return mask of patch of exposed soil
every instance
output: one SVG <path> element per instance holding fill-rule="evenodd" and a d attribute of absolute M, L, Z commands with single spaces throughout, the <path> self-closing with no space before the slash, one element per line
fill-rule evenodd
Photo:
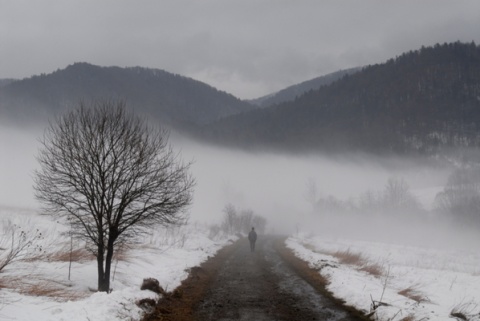
<path fill-rule="evenodd" d="M 189 277 L 174 292 L 167 295 L 159 302 L 154 312 L 145 318 L 144 321 L 163 320 L 175 320 L 179 321 L 194 320 L 256 320 L 260 321 L 279 320 L 367 320 L 362 314 L 350 308 L 344 306 L 342 302 L 334 299 L 325 289 L 326 282 L 317 271 L 310 269 L 306 263 L 297 258 L 286 248 L 282 239 L 271 237 L 259 237 L 256 252 L 251 253 L 248 242 L 245 238 L 219 251 L 216 256 L 210 259 L 199 267 L 193 268 Z"/>

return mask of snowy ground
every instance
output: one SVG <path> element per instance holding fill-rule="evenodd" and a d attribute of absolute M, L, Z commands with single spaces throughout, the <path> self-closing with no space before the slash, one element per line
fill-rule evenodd
<path fill-rule="evenodd" d="M 148 291 L 139 291 L 143 278 L 157 278 L 164 289 L 169 291 L 177 287 L 188 274 L 188 269 L 201 263 L 230 241 L 226 239 L 218 239 L 213 241 L 207 237 L 208 228 L 196 225 L 191 225 L 171 231 L 157 230 L 150 235 L 143 237 L 134 248 L 121 251 L 118 260 L 114 260 L 112 267 L 114 272 L 112 285 L 113 292 L 109 294 L 92 292 L 97 286 L 96 261 L 90 257 L 81 245 L 74 243 L 73 249 L 77 251 L 76 260 L 72 263 L 69 281 L 69 264 L 70 240 L 67 235 L 61 235 L 67 230 L 63 225 L 53 222 L 50 218 L 38 215 L 35 211 L 0 207 L 0 249 L 11 248 L 11 235 L 15 235 L 14 241 L 18 240 L 23 230 L 28 237 L 35 238 L 22 259 L 8 265 L 0 274 L 0 320 L 70 320 L 138 320 L 143 312 L 135 303 L 142 298 L 157 298 L 155 293 Z"/>
<path fill-rule="evenodd" d="M 22 231 L 34 241 L 23 259 L 10 264 L 0 274 L 0 320 L 138 320 L 143 312 L 135 303 L 142 298 L 157 298 L 154 293 L 139 290 L 143 278 L 155 277 L 167 291 L 174 289 L 188 274 L 188 269 L 201 263 L 230 241 L 226 239 L 211 240 L 207 236 L 209 231 L 206 227 L 192 224 L 182 228 L 169 231 L 159 230 L 141 238 L 134 248 L 122 250 L 113 264 L 114 273 L 112 283 L 113 292 L 109 294 L 92 292 L 96 287 L 96 263 L 78 242 L 73 244 L 76 255 L 69 274 L 70 238 L 61 232 L 69 231 L 66 227 L 38 214 L 32 210 L 0 207 L 0 249 L 10 248 L 13 232 L 17 241 Z M 479 237 L 467 238 L 472 247 L 449 241 L 444 243 L 432 242 L 422 247 L 413 244 L 375 241 L 373 236 L 369 241 L 301 233 L 288 239 L 287 244 L 298 256 L 310 262 L 312 267 L 317 269 L 330 280 L 329 289 L 338 297 L 366 313 L 374 312 L 374 320 L 451 320 L 452 312 L 471 321 L 480 321 L 480 255 L 476 245 Z"/>
<path fill-rule="evenodd" d="M 287 239 L 287 246 L 295 251 L 297 256 L 307 261 L 331 281 L 328 288 L 336 297 L 344 299 L 349 304 L 367 313 L 375 311 L 373 315 L 374 320 L 452 320 L 452 312 L 458 314 L 460 320 L 480 320 L 480 251 L 466 249 L 423 247 L 403 245 L 308 235 L 301 235 Z M 373 309 L 372 302 L 377 308 Z"/>

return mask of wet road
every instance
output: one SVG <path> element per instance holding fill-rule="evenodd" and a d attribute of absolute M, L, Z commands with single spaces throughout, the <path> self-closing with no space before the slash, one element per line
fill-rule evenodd
<path fill-rule="evenodd" d="M 251 254 L 247 240 L 242 240 L 241 246 L 237 246 L 233 252 L 225 260 L 216 275 L 210 283 L 203 297 L 193 309 L 192 314 L 194 320 L 213 320 L 217 321 L 238 320 L 256 320 L 260 321 L 279 320 L 329 320 L 333 321 L 348 320 L 362 320 L 357 317 L 351 316 L 343 308 L 329 298 L 324 296 L 303 279 L 296 274 L 292 269 L 280 256 L 274 248 L 274 238 L 266 238 L 257 242 L 257 251 Z"/>

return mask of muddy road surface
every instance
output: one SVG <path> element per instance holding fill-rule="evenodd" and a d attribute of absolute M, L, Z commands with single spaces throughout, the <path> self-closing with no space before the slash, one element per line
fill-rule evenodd
<path fill-rule="evenodd" d="M 274 237 L 262 237 L 257 241 L 255 253 L 250 251 L 248 240 L 243 239 L 223 250 L 200 267 L 193 269 L 189 277 L 180 288 L 161 301 L 149 320 L 210 320 L 221 321 L 240 320 L 259 321 L 282 320 L 329 320 L 333 321 L 356 320 L 367 320 L 360 313 L 348 308 L 325 291 L 325 281 L 318 272 L 309 269 L 307 264 L 294 257 L 292 253 L 284 246 L 283 239 Z"/>

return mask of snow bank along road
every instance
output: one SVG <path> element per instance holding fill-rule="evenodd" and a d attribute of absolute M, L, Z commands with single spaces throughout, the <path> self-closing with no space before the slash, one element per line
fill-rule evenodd
<path fill-rule="evenodd" d="M 192 269 L 190 276 L 178 289 L 161 301 L 153 314 L 145 320 L 254 320 L 264 321 L 273 320 L 366 320 L 361 314 L 346 307 L 325 292 L 325 284 L 318 272 L 308 268 L 307 264 L 294 257 L 285 246 L 282 238 L 265 237 L 258 240 L 256 252 L 251 253 L 247 239 L 242 239 L 222 250 L 215 256 L 199 267 Z"/>

